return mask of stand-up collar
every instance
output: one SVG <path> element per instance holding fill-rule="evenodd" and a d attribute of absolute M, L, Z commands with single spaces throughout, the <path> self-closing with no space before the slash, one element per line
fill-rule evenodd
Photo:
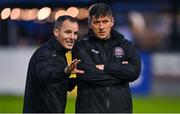
<path fill-rule="evenodd" d="M 64 54 L 68 52 L 68 50 L 63 47 L 58 41 L 55 37 L 52 37 L 50 40 L 51 44 L 55 49 L 58 53 L 63 53 Z"/>

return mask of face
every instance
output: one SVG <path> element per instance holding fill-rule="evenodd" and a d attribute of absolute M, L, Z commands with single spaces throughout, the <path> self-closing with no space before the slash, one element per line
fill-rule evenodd
<path fill-rule="evenodd" d="M 78 23 L 76 22 L 72 22 L 68 20 L 65 20 L 61 26 L 57 29 L 54 29 L 53 34 L 54 32 L 55 37 L 59 42 L 65 49 L 70 50 L 72 49 L 76 39 L 77 39 L 78 35 L 79 27 L 78 28 Z"/>
<path fill-rule="evenodd" d="M 113 25 L 114 24 L 114 20 L 112 16 L 101 16 L 98 18 L 93 17 L 91 23 L 90 22 L 90 27 L 94 33 L 96 37 L 99 37 L 97 38 L 105 40 L 108 39 L 110 37 L 110 33 Z"/>

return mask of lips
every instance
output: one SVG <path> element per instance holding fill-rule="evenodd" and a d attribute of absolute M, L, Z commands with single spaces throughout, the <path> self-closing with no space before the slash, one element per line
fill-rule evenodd
<path fill-rule="evenodd" d="M 105 32 L 100 32 L 99 34 L 100 36 L 104 36 L 105 34 Z"/>
<path fill-rule="evenodd" d="M 103 31 L 100 31 L 97 33 L 101 34 L 105 34 L 107 32 Z"/>
<path fill-rule="evenodd" d="M 103 34 L 106 32 L 101 32 L 103 31 L 97 33 Z"/>
<path fill-rule="evenodd" d="M 66 44 L 70 46 L 74 45 L 74 42 L 66 42 Z"/>

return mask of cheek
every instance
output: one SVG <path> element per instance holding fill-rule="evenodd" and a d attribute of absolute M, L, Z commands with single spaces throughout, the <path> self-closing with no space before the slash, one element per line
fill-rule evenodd
<path fill-rule="evenodd" d="M 98 32 L 98 28 L 96 27 L 92 27 L 92 29 L 95 33 Z"/>
<path fill-rule="evenodd" d="M 65 35 L 62 35 L 62 34 L 58 36 L 58 39 L 62 45 L 66 40 L 66 39 Z"/>
<path fill-rule="evenodd" d="M 107 27 L 107 30 L 110 31 L 111 31 L 112 25 L 110 23 Z"/>
<path fill-rule="evenodd" d="M 97 29 L 98 27 L 94 25 L 91 25 L 90 29 L 91 28 L 93 30 Z"/>
<path fill-rule="evenodd" d="M 94 29 L 93 30 L 94 34 L 97 35 L 98 35 L 98 30 Z"/>
<path fill-rule="evenodd" d="M 68 38 L 68 35 L 66 33 L 62 33 L 58 36 L 63 40 L 64 40 Z"/>

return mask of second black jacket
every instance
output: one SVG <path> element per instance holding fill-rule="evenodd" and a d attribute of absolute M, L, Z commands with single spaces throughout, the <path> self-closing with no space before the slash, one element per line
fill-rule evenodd
<path fill-rule="evenodd" d="M 140 56 L 132 44 L 128 41 L 122 35 L 112 29 L 111 34 L 111 38 L 105 41 L 100 40 L 94 36 L 91 29 L 88 34 L 78 42 L 75 44 L 73 51 L 73 58 L 81 59 L 81 63 L 78 65 L 78 69 L 84 70 L 86 74 L 78 75 L 78 89 L 76 103 L 76 112 L 128 112 L 132 112 L 132 101 L 131 94 L 129 86 L 129 82 L 136 80 L 139 76 L 141 68 L 141 61 Z M 103 71 L 97 69 L 95 65 L 104 64 L 105 66 Z M 122 64 L 122 61 L 128 61 L 128 64 Z"/>

